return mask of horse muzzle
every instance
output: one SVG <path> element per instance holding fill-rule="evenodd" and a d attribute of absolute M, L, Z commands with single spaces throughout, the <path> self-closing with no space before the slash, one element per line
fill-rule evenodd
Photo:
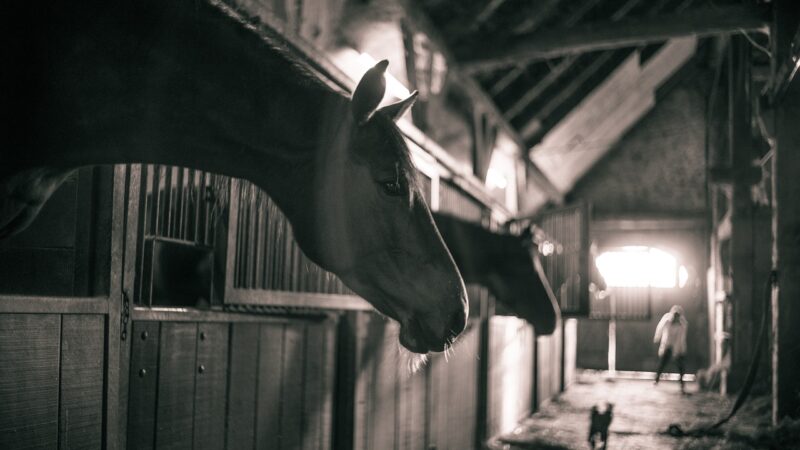
<path fill-rule="evenodd" d="M 466 328 L 467 312 L 464 308 L 452 313 L 444 323 L 444 325 L 429 324 L 424 317 L 416 316 L 406 322 L 401 324 L 401 329 L 399 337 L 400 343 L 411 352 L 424 354 L 430 352 L 441 352 L 452 346 L 458 336 Z"/>

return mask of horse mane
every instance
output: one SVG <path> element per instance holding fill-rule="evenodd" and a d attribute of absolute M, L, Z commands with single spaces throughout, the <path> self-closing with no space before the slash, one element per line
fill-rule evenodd
<path fill-rule="evenodd" d="M 226 16 L 235 21 L 250 32 L 261 41 L 262 45 L 268 48 L 268 55 L 263 55 L 269 59 L 269 64 L 272 69 L 277 69 L 278 75 L 292 83 L 305 88 L 316 89 L 345 96 L 348 96 L 344 89 L 337 90 L 331 85 L 338 85 L 332 77 L 328 77 L 308 61 L 299 56 L 292 43 L 270 27 L 262 25 L 262 20 L 257 16 L 248 16 L 247 12 L 238 8 L 234 8 L 226 4 L 214 3 Z M 379 125 L 389 138 L 390 148 L 400 149 L 397 155 L 400 166 L 400 172 L 404 180 L 411 190 L 419 190 L 418 171 L 412 161 L 409 147 L 395 124 L 393 119 L 381 114 L 376 114 L 372 117 L 377 119 Z M 326 83 L 325 78 L 331 80 Z"/>
<path fill-rule="evenodd" d="M 217 8 L 229 19 L 234 21 L 236 25 L 252 33 L 253 37 L 259 40 L 261 45 L 269 50 L 259 57 L 267 62 L 271 69 L 277 70 L 279 76 L 283 77 L 291 83 L 307 88 L 316 89 L 338 94 L 346 97 L 346 90 L 333 88 L 332 85 L 338 85 L 332 77 L 328 77 L 308 61 L 299 56 L 292 43 L 268 25 L 264 24 L 263 20 L 258 16 L 253 15 L 242 9 L 220 2 L 212 2 L 213 7 Z M 323 80 L 329 78 L 329 83 Z"/>

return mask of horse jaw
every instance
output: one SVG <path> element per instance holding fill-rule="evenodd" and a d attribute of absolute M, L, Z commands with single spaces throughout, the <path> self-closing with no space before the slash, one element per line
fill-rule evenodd
<path fill-rule="evenodd" d="M 356 293 L 366 299 L 381 313 L 400 323 L 399 341 L 409 351 L 420 354 L 445 351 L 465 328 L 468 311 L 467 295 L 462 279 L 448 251 L 441 240 L 424 203 L 417 198 L 411 211 L 406 211 L 405 217 L 399 218 L 394 214 L 357 215 L 348 228 L 360 232 L 349 241 L 341 239 L 331 243 L 337 246 L 337 254 L 344 255 L 343 260 L 351 258 L 346 268 L 340 268 L 337 273 L 344 283 Z M 366 248 L 359 245 L 376 242 L 382 245 Z M 348 236 L 347 231 L 341 231 L 337 236 Z"/>
<path fill-rule="evenodd" d="M 371 148 L 372 138 L 365 139 L 363 134 L 341 132 L 332 126 L 326 148 L 316 152 L 313 188 L 313 217 L 293 223 L 298 242 L 306 255 L 323 268 L 335 274 L 354 292 L 365 299 L 383 314 L 401 324 L 400 343 L 412 352 L 443 351 L 464 328 L 466 319 L 466 291 L 459 273 L 446 248 L 418 191 L 413 191 L 411 198 L 386 196 L 376 181 L 373 164 L 353 152 L 352 147 Z M 353 127 L 358 126 L 350 114 L 340 116 Z M 339 125 L 346 130 L 348 123 Z"/>

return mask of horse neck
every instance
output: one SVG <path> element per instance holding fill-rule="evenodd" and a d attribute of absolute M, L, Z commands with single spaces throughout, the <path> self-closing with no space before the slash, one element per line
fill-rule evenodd
<path fill-rule="evenodd" d="M 267 192 L 287 215 L 299 214 L 313 199 L 310 191 L 317 178 L 320 154 L 330 151 L 331 133 L 344 132 L 348 123 L 341 117 L 349 117 L 348 99 L 331 91 L 272 80 L 265 80 L 275 94 L 259 105 L 257 120 L 247 116 L 252 112 L 241 107 L 244 92 L 230 92 L 228 97 L 216 95 L 197 97 L 198 104 L 190 109 L 179 109 L 170 104 L 173 99 L 140 99 L 141 108 L 132 108 L 131 113 L 108 121 L 99 113 L 79 111 L 75 114 L 98 126 L 64 127 L 58 142 L 45 142 L 17 155 L 17 162 L 6 165 L 19 167 L 48 166 L 71 168 L 91 165 L 144 163 L 185 167 L 249 180 Z M 147 108 L 149 102 L 165 102 L 153 110 Z M 134 103 L 136 99 L 124 99 Z"/>
<path fill-rule="evenodd" d="M 48 70 L 57 82 L 41 77 L 20 78 L 15 84 L 16 94 L 0 106 L 0 110 L 20 119 L 0 139 L 0 173 L 12 173 L 27 167 L 52 166 L 67 168 L 101 164 L 148 163 L 187 167 L 251 180 L 273 195 L 272 191 L 313 176 L 313 154 L 324 148 L 321 127 L 330 114 L 343 115 L 348 99 L 324 86 L 298 66 L 283 49 L 269 49 L 257 34 L 243 31 L 242 24 L 221 13 L 214 7 L 200 5 L 189 15 L 178 8 L 143 8 L 136 17 L 144 26 L 133 28 L 80 26 L 87 15 L 69 8 L 48 19 L 62 23 L 79 22 L 60 35 L 61 28 L 41 25 L 34 30 L 43 34 L 42 43 L 52 39 L 63 51 L 47 51 Z M 11 65 L 36 67 L 43 51 L 34 46 L 34 51 L 15 53 Z M 116 23 L 124 13 L 108 7 L 97 14 L 108 14 L 108 19 L 92 18 L 89 23 Z M 285 183 L 277 178 L 296 178 Z"/>
<path fill-rule="evenodd" d="M 280 52 L 265 50 L 263 41 L 255 34 L 242 32 L 242 24 L 220 14 L 217 9 L 200 6 L 198 13 L 214 24 L 208 28 L 198 27 L 196 15 L 177 12 L 167 21 L 147 7 L 140 11 L 149 27 L 109 27 L 98 34 L 93 27 L 75 26 L 69 34 L 58 34 L 59 27 L 40 26 L 41 42 L 59 42 L 63 51 L 47 51 L 48 73 L 60 74 L 55 85 L 42 77 L 26 77 L 15 84 L 16 95 L 0 106 L 0 110 L 20 119 L 0 139 L 0 178 L 30 167 L 72 168 L 100 164 L 148 163 L 186 167 L 250 180 L 267 192 L 293 221 L 302 219 L 306 209 L 313 208 L 313 188 L 320 165 L 314 162 L 319 153 L 328 151 L 326 141 L 349 121 L 348 99 L 313 80 Z M 17 53 L 10 64 L 22 67 L 37 67 L 40 55 L 34 51 Z M 77 13 L 73 16 L 55 18 L 62 24 L 85 16 Z M 113 7 L 103 10 L 115 23 L 118 13 Z M 106 51 L 108 47 L 120 49 L 118 53 Z M 104 23 L 94 17 L 91 23 Z"/>

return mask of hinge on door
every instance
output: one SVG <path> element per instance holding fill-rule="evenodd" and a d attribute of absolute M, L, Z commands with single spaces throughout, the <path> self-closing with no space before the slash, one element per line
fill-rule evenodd
<path fill-rule="evenodd" d="M 123 341 L 127 339 L 128 329 L 127 331 L 130 314 L 130 304 L 129 297 L 126 291 L 123 290 L 123 301 L 121 314 L 120 321 L 120 337 Z"/>

